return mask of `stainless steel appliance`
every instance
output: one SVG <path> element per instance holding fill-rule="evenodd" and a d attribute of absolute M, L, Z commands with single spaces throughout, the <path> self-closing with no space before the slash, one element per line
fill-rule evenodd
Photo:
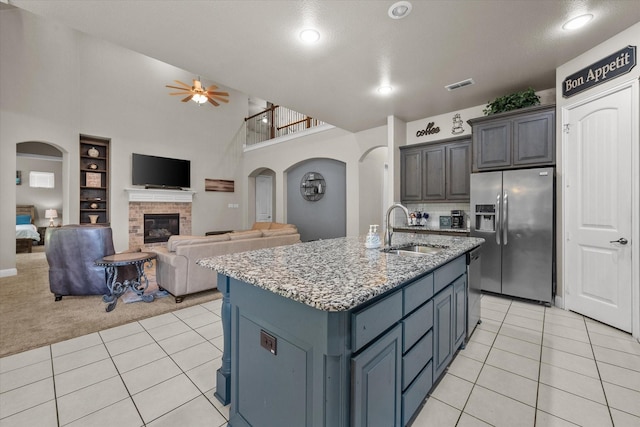
<path fill-rule="evenodd" d="M 464 218 L 464 211 L 460 210 L 451 210 L 451 228 L 458 229 L 462 229 L 467 227 L 465 227 Z"/>
<path fill-rule="evenodd" d="M 481 272 L 482 290 L 502 294 L 550 303 L 554 295 L 555 257 L 554 230 L 555 226 L 554 183 L 554 168 L 538 168 L 534 169 L 514 170 L 478 173 L 471 174 L 471 210 L 473 215 L 470 232 L 471 236 L 484 238 L 487 242 L 482 246 L 483 256 Z"/>
<path fill-rule="evenodd" d="M 467 278 L 468 282 L 467 303 L 468 310 L 467 315 L 467 338 L 470 337 L 478 323 L 480 323 L 481 309 L 481 255 L 482 247 L 479 247 L 467 253 Z"/>

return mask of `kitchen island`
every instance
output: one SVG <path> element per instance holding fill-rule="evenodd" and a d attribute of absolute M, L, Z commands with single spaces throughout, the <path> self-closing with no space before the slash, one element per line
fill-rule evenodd
<path fill-rule="evenodd" d="M 432 235 L 403 235 L 394 235 L 394 247 L 418 243 L 434 248 L 429 255 L 389 252 L 364 248 L 364 238 L 343 238 L 318 241 L 202 259 L 197 264 L 219 271 L 218 286 L 223 295 L 222 311 L 224 334 L 223 364 L 218 372 L 216 397 L 225 404 L 231 403 L 229 425 L 234 426 L 345 426 L 406 425 L 464 341 L 466 329 L 466 253 L 483 243 L 483 239 Z"/>

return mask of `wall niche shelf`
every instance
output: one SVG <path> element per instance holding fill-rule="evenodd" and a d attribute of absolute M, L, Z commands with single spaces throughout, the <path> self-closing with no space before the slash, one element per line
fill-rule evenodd
<path fill-rule="evenodd" d="M 109 192 L 110 179 L 109 175 L 110 169 L 110 140 L 106 138 L 80 135 L 79 147 L 80 165 L 80 187 L 79 210 L 79 222 L 82 224 L 88 224 L 92 223 L 90 216 L 98 215 L 95 223 L 99 224 L 108 225 L 110 221 L 109 212 L 110 190 Z"/>
<path fill-rule="evenodd" d="M 300 188 L 301 194 L 304 199 L 308 201 L 317 201 L 321 199 L 324 195 L 326 191 L 326 183 L 324 177 L 320 173 L 314 172 L 308 172 L 302 177 Z"/>

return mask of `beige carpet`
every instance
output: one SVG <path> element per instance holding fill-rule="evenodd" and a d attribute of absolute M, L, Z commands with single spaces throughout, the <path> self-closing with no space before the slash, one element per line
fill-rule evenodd
<path fill-rule="evenodd" d="M 105 311 L 106 304 L 102 300 L 102 296 L 66 296 L 56 303 L 48 285 L 48 266 L 44 252 L 16 254 L 17 276 L 0 278 L 0 357 L 9 355 L 117 326 L 221 298 L 219 291 L 209 291 L 187 296 L 182 303 L 176 304 L 172 296 L 157 299 L 150 303 L 138 302 L 126 304 L 120 299 L 115 310 L 109 313 Z M 150 282 L 149 288 L 155 287 L 155 265 L 147 271 Z"/>

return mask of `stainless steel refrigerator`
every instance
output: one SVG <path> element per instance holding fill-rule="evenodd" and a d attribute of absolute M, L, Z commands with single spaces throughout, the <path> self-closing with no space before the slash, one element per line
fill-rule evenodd
<path fill-rule="evenodd" d="M 482 247 L 481 280 L 481 290 L 548 303 L 552 303 L 555 281 L 555 252 L 554 235 L 555 225 L 554 168 L 538 168 L 532 169 L 471 173 L 471 236 L 484 238 L 486 242 Z"/>

